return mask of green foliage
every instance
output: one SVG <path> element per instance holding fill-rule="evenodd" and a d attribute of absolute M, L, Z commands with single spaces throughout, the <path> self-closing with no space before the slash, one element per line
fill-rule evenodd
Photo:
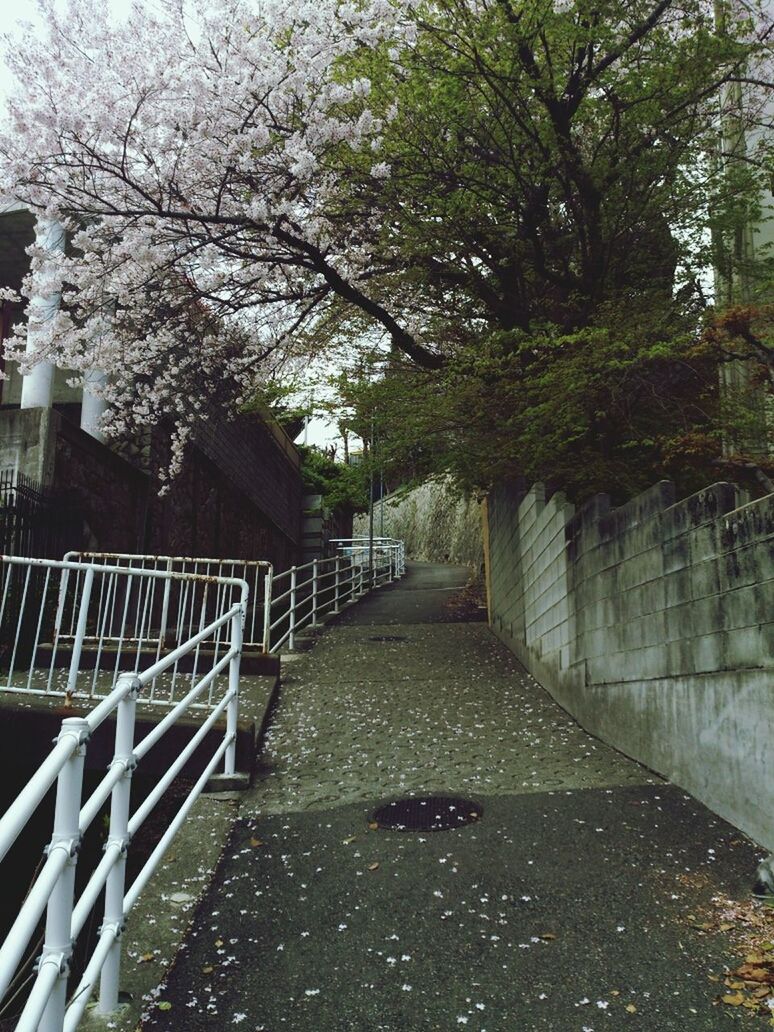
<path fill-rule="evenodd" d="M 552 5 L 536 0 L 476 5 L 445 0 L 425 10 L 417 47 L 404 53 L 402 74 L 394 76 L 381 52 L 356 58 L 373 84 L 368 104 L 386 119 L 379 159 L 392 168 L 387 181 L 369 178 L 370 156 L 346 156 L 350 190 L 341 194 L 341 219 L 382 214 L 368 290 L 400 316 L 433 361 L 409 363 L 398 339 L 376 373 L 352 368 L 337 381 L 342 402 L 362 421 L 375 418 L 381 462 L 395 482 L 448 472 L 467 489 L 484 489 L 503 475 L 548 480 L 578 498 L 601 489 L 622 499 L 669 475 L 688 491 L 715 477 L 731 416 L 718 397 L 719 368 L 726 358 L 716 349 L 699 346 L 706 303 L 702 283 L 721 243 L 760 212 L 759 197 L 771 171 L 771 144 L 764 139 L 753 156 L 732 148 L 720 158 L 719 104 L 730 88 L 748 94 L 745 73 L 760 57 L 760 46 L 743 21 L 714 24 L 712 8 L 697 0 L 676 6 L 635 0 Z M 364 324 L 342 307 L 330 311 L 324 332 L 357 338 Z M 736 256 L 723 251 L 722 262 L 733 266 Z"/>
<path fill-rule="evenodd" d="M 324 507 L 329 510 L 353 514 L 366 511 L 368 507 L 367 473 L 362 465 L 352 465 L 336 462 L 321 450 L 315 447 L 299 446 L 302 459 L 302 475 L 305 491 L 322 495 Z"/>

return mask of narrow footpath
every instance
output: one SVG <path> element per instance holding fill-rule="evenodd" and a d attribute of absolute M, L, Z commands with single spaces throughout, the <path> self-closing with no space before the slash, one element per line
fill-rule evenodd
<path fill-rule="evenodd" d="M 710 933 L 714 896 L 747 896 L 757 853 L 745 837 L 676 788 L 586 734 L 523 669 L 482 622 L 458 622 L 449 603 L 468 577 L 462 568 L 413 563 L 405 579 L 347 610 L 319 636 L 313 648 L 284 665 L 282 691 L 255 783 L 241 804 L 239 820 L 167 983 L 148 1006 L 143 1028 L 151 1030 L 274 1032 L 532 1032 L 711 1030 L 766 1023 L 718 1003 L 725 967 L 739 962 L 726 935 Z M 454 830 L 422 832 L 384 830 L 373 822 L 374 809 L 397 798 L 429 794 L 463 797 L 483 808 L 480 818 Z"/>

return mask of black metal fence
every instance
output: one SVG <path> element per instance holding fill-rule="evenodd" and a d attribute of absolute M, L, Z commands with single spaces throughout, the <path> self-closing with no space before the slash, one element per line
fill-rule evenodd
<path fill-rule="evenodd" d="M 82 534 L 83 520 L 77 505 L 65 495 L 45 488 L 37 482 L 23 475 L 4 472 L 0 476 L 0 554 L 41 558 L 60 558 L 67 549 L 79 547 Z"/>

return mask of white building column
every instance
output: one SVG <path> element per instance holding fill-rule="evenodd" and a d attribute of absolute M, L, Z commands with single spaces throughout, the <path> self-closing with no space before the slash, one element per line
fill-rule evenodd
<path fill-rule="evenodd" d="M 102 443 L 106 443 L 106 436 L 102 428 L 102 420 L 107 407 L 105 399 L 90 390 L 90 384 L 100 388 L 106 381 L 106 374 L 97 370 L 86 371 L 83 392 L 80 425 L 83 430 Z"/>
<path fill-rule="evenodd" d="M 53 396 L 55 365 L 47 361 L 40 361 L 23 378 L 20 406 L 22 409 L 35 408 L 51 408 Z M 54 254 L 63 253 L 65 248 L 65 229 L 58 221 L 46 218 L 39 218 L 36 225 L 36 245 Z M 56 317 L 60 305 L 61 293 L 57 292 L 49 295 L 32 296 L 29 305 L 29 315 L 35 322 L 44 323 Z M 37 341 L 40 331 L 30 327 L 27 334 L 26 352 L 29 357 L 37 351 Z"/>

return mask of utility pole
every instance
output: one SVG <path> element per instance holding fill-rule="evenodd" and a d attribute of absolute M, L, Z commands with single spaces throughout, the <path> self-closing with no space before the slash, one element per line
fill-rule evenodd
<path fill-rule="evenodd" d="M 371 421 L 370 450 L 369 495 L 369 569 L 371 578 L 373 578 L 374 560 L 374 468 L 373 464 L 374 460 L 374 416 L 372 411 Z"/>

